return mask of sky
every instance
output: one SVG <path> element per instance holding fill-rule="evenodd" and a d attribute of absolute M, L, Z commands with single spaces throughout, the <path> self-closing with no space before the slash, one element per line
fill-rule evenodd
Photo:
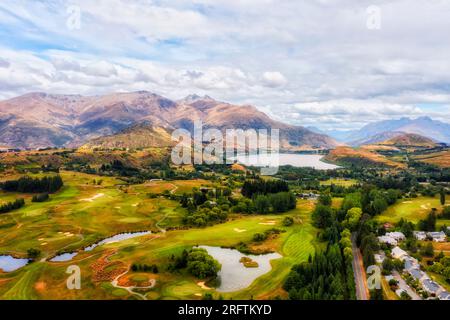
<path fill-rule="evenodd" d="M 359 128 L 368 122 L 404 117 L 430 116 L 434 119 L 450 122 L 450 0 L 230 0 L 70 0 L 1 0 L 0 5 L 0 100 L 31 92 L 94 95 L 116 92 L 147 90 L 172 99 L 179 99 L 190 94 L 208 95 L 216 99 L 237 104 L 252 104 L 276 119 L 293 124 L 317 127 L 324 130 L 343 130 Z"/>

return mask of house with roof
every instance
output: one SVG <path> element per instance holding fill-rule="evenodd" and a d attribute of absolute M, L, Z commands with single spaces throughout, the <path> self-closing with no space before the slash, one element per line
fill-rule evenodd
<path fill-rule="evenodd" d="M 406 239 L 405 235 L 401 232 L 396 231 L 394 232 L 389 232 L 384 235 L 392 238 L 399 242 L 400 241 L 402 241 Z"/>
<path fill-rule="evenodd" d="M 420 241 L 422 241 L 426 240 L 427 236 L 426 232 L 422 231 L 414 231 L 413 234 L 416 239 Z"/>
<path fill-rule="evenodd" d="M 394 259 L 399 259 L 403 261 L 406 257 L 410 257 L 409 256 L 406 251 L 397 246 L 392 249 L 391 254 Z"/>
<path fill-rule="evenodd" d="M 420 282 L 425 281 L 423 280 L 429 279 L 429 278 L 426 273 L 422 271 L 418 268 L 411 268 L 413 269 L 409 269 L 408 272 L 414 279 Z"/>
<path fill-rule="evenodd" d="M 393 246 L 397 246 L 398 242 L 398 241 L 391 237 L 386 235 L 383 235 L 378 237 L 378 241 L 381 243 L 387 244 Z"/>
<path fill-rule="evenodd" d="M 435 297 L 439 295 L 443 290 L 443 288 L 438 284 L 434 281 L 428 278 L 421 280 L 422 287 L 429 295 Z"/>
<path fill-rule="evenodd" d="M 439 300 L 450 300 L 450 293 L 446 291 L 442 291 L 438 296 Z"/>
<path fill-rule="evenodd" d="M 446 238 L 446 234 L 442 231 L 438 232 L 428 232 L 427 235 L 429 237 L 435 242 L 445 242 L 447 237 Z"/>
<path fill-rule="evenodd" d="M 375 261 L 379 264 L 382 264 L 384 260 L 386 257 L 384 252 L 382 251 L 378 252 L 380 253 L 374 254 Z"/>
<path fill-rule="evenodd" d="M 407 256 L 403 258 L 404 264 L 404 269 L 408 271 L 408 270 L 413 269 L 420 269 L 420 266 L 418 260 L 410 256 Z"/>

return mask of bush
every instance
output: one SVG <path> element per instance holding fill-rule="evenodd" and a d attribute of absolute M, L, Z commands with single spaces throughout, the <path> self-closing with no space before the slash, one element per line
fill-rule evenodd
<path fill-rule="evenodd" d="M 267 235 L 264 233 L 256 233 L 255 235 L 254 233 L 253 240 L 257 242 L 261 242 L 267 239 Z"/>
<path fill-rule="evenodd" d="M 44 194 L 34 195 L 32 198 L 32 202 L 44 202 L 48 200 L 49 200 L 49 194 L 47 193 L 42 193 Z"/>
<path fill-rule="evenodd" d="M 295 220 L 291 217 L 285 217 L 283 220 L 283 225 L 287 227 L 293 225 L 294 221 Z"/>

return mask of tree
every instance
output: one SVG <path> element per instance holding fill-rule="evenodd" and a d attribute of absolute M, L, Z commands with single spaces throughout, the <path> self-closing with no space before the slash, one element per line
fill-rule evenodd
<path fill-rule="evenodd" d="M 425 231 L 431 231 L 429 232 L 435 231 L 436 227 L 436 214 L 433 210 L 425 219 L 419 221 L 418 225 L 420 230 Z"/>
<path fill-rule="evenodd" d="M 41 254 L 41 251 L 38 249 L 31 248 L 27 250 L 27 255 L 29 259 L 34 260 L 38 258 Z"/>
<path fill-rule="evenodd" d="M 332 203 L 332 196 L 331 198 L 330 194 L 326 193 L 327 194 L 321 194 L 318 199 L 318 202 L 323 205 L 328 206 L 330 206 Z"/>
<path fill-rule="evenodd" d="M 444 188 L 441 188 L 440 193 L 440 202 L 442 206 L 444 206 L 446 202 L 446 196 Z"/>
<path fill-rule="evenodd" d="M 187 269 L 191 274 L 200 279 L 204 279 L 210 277 L 216 277 L 218 272 L 220 271 L 221 267 L 220 263 L 207 253 L 206 249 L 197 248 L 193 248 L 189 253 L 187 257 Z"/>
<path fill-rule="evenodd" d="M 352 230 L 355 230 L 359 223 L 360 219 L 362 215 L 362 211 L 361 208 L 357 207 L 351 208 L 353 209 L 348 210 L 346 215 L 344 224 L 349 228 Z"/>
<path fill-rule="evenodd" d="M 317 227 L 323 229 L 324 229 L 330 226 L 332 222 L 332 211 L 331 207 L 322 205 L 323 204 L 318 204 L 315 209 L 312 215 L 313 224 Z"/>
<path fill-rule="evenodd" d="M 254 200 L 254 204 L 256 212 L 260 214 L 265 214 L 269 213 L 270 209 L 270 204 L 271 206 L 269 199 L 266 195 L 257 195 L 255 199 Z"/>
<path fill-rule="evenodd" d="M 424 247 L 422 251 L 422 255 L 429 257 L 433 257 L 434 255 L 434 250 L 432 242 L 428 242 L 426 246 Z"/>

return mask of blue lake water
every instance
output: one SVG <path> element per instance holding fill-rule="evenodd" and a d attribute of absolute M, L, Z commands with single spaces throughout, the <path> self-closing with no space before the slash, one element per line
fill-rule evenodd
<path fill-rule="evenodd" d="M 11 272 L 16 270 L 24 266 L 29 263 L 29 260 L 27 259 L 15 258 L 9 255 L 1 255 L 0 258 L 0 269 L 4 271 L 5 272 Z"/>
<path fill-rule="evenodd" d="M 310 167 L 319 170 L 323 170 L 336 169 L 341 167 L 336 165 L 327 163 L 322 161 L 324 155 L 312 154 L 285 154 L 282 153 L 278 154 L 256 155 L 238 155 L 236 158 L 238 162 L 247 166 L 265 167 L 269 166 L 274 167 L 289 165 L 296 167 Z"/>

